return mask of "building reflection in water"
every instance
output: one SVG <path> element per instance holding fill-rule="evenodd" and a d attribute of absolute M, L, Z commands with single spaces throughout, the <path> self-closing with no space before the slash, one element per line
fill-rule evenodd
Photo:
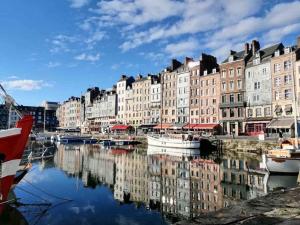
<path fill-rule="evenodd" d="M 94 188 L 98 185 L 106 185 L 112 190 L 114 199 L 123 204 L 130 203 L 134 203 L 138 207 L 143 205 L 147 208 L 153 210 L 157 210 L 167 217 L 184 217 L 189 218 L 196 217 L 203 213 L 215 211 L 234 203 L 266 194 L 269 189 L 275 189 L 278 185 L 285 186 L 282 183 L 276 184 L 276 179 L 272 181 L 272 187 L 268 188 L 267 184 L 270 179 L 259 160 L 224 155 L 221 159 L 217 159 L 212 156 L 201 158 L 198 152 L 177 151 L 164 149 L 150 148 L 146 151 L 137 149 L 131 151 L 124 149 L 106 149 L 98 145 L 83 145 L 79 146 L 67 145 L 60 145 L 54 159 L 56 166 L 67 173 L 69 176 L 76 177 L 82 181 L 86 187 Z M 285 183 L 290 184 L 294 182 L 293 177 Z"/>

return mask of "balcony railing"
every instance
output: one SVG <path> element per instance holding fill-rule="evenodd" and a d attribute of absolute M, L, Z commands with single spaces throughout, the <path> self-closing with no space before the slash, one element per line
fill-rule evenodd
<path fill-rule="evenodd" d="M 240 107 L 246 107 L 247 105 L 247 103 L 243 101 L 239 102 L 236 102 L 222 103 L 219 104 L 219 108 L 225 108 Z"/>

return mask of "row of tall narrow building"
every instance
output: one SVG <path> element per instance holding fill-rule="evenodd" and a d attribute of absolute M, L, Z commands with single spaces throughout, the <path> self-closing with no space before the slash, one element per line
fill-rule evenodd
<path fill-rule="evenodd" d="M 298 115 L 300 94 L 300 36 L 295 46 L 285 46 L 281 43 L 261 48 L 259 41 L 253 40 L 251 44 L 246 43 L 242 51 L 230 51 L 229 56 L 219 65 L 215 56 L 203 54 L 199 60 L 186 57 L 183 63 L 173 59 L 169 66 L 156 75 L 150 74 L 146 76 L 138 75 L 134 77 L 122 75 L 119 81 L 109 90 L 101 90 L 97 87 L 88 89 L 82 97 L 72 97 L 59 106 L 57 113 L 61 127 L 80 127 L 83 132 L 103 132 L 118 124 L 130 125 L 136 128 L 149 129 L 158 124 L 173 125 L 183 128 L 187 123 L 191 129 L 198 126 L 199 130 L 217 131 L 227 134 L 242 135 L 240 134 L 257 135 L 263 131 L 270 135 L 294 136 L 294 116 Z"/>

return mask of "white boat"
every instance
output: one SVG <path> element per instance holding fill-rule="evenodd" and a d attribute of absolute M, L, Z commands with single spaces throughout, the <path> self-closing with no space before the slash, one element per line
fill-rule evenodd
<path fill-rule="evenodd" d="M 265 161 L 266 169 L 271 173 L 299 173 L 300 167 L 300 152 L 292 143 L 288 141 L 284 141 L 281 145 L 281 148 L 268 151 L 268 154 L 267 154 L 263 156 L 263 160 Z"/>
<path fill-rule="evenodd" d="M 171 148 L 190 149 L 200 149 L 200 139 L 194 139 L 193 136 L 189 135 L 183 135 L 180 137 L 165 135 L 148 135 L 147 137 L 148 145 L 153 146 L 164 147 Z"/>
<path fill-rule="evenodd" d="M 200 149 L 199 149 L 175 148 L 161 147 L 148 145 L 147 154 L 148 155 L 164 155 L 177 156 L 181 157 L 182 156 L 199 156 L 200 154 Z"/>
<path fill-rule="evenodd" d="M 271 173 L 288 173 L 292 174 L 295 173 L 299 173 L 300 167 L 300 157 L 281 157 L 271 156 L 265 155 L 265 157 L 266 169 Z"/>

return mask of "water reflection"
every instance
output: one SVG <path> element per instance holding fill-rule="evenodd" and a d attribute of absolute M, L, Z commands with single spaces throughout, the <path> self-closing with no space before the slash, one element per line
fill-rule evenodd
<path fill-rule="evenodd" d="M 241 201 L 264 195 L 269 191 L 281 187 L 295 186 L 297 177 L 293 176 L 286 179 L 270 177 L 261 166 L 260 159 L 242 158 L 237 156 L 223 155 L 221 159 L 211 156 L 202 159 L 197 152 L 187 152 L 183 154 L 165 149 L 150 148 L 147 150 L 105 149 L 98 145 L 84 145 L 80 146 L 66 145 L 60 145 L 54 159 L 56 166 L 71 176 L 81 180 L 86 187 L 94 188 L 98 185 L 106 185 L 112 190 L 114 199 L 122 204 L 133 203 L 139 208 L 144 205 L 149 210 L 155 209 L 168 218 L 184 217 L 189 218 L 198 216 L 202 213 L 213 211 Z"/>

